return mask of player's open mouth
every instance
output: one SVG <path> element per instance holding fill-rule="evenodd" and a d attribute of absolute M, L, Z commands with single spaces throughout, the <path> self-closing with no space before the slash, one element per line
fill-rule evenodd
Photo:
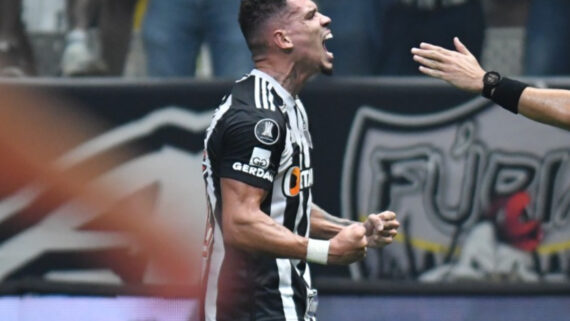
<path fill-rule="evenodd" d="M 333 39 L 333 37 L 332 33 L 328 33 L 324 38 L 322 44 L 328 58 L 332 60 L 334 58 L 334 54 L 327 49 L 326 45 L 326 41 Z"/>

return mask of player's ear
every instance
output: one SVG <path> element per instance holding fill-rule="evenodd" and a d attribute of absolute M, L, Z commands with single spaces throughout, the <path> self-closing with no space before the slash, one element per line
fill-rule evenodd
<path fill-rule="evenodd" d="M 282 29 L 278 29 L 274 31 L 273 36 L 273 41 L 278 48 L 285 50 L 289 50 L 293 48 L 293 44 L 291 40 L 288 36 L 286 31 Z"/>

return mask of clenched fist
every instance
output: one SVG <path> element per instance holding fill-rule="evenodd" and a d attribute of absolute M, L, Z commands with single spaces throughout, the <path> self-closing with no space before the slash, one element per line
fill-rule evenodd
<path fill-rule="evenodd" d="M 379 248 L 392 243 L 394 238 L 397 234 L 397 230 L 400 225 L 396 218 L 396 213 L 389 211 L 385 211 L 378 214 L 370 214 L 364 224 L 366 231 L 367 242 L 369 247 Z"/>
<path fill-rule="evenodd" d="M 328 257 L 328 264 L 341 264 L 346 265 L 360 260 L 365 257 L 367 244 L 366 229 L 362 224 L 356 223 L 343 228 L 335 237 L 333 237 L 330 242 Z"/>

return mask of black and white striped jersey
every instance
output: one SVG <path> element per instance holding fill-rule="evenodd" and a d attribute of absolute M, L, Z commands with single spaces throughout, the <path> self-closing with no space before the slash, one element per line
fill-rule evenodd
<path fill-rule="evenodd" d="M 253 70 L 250 74 L 235 83 L 231 93 L 216 111 L 206 134 L 203 168 L 209 211 L 209 215 L 204 248 L 205 262 L 203 278 L 203 319 L 225 321 L 314 320 L 313 311 L 308 312 L 308 301 L 312 293 L 309 269 L 305 261 L 273 257 L 262 253 L 250 253 L 224 244 L 223 239 L 220 185 L 220 178 L 231 178 L 268 191 L 268 196 L 261 205 L 261 210 L 278 223 L 283 225 L 294 233 L 308 237 L 312 199 L 310 189 L 313 184 L 313 173 L 310 156 L 312 146 L 305 109 L 299 99 L 295 99 L 273 78 L 258 70 Z"/>

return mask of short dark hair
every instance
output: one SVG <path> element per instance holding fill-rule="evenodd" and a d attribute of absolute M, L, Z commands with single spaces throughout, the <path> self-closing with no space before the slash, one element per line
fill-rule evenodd
<path fill-rule="evenodd" d="M 239 24 L 248 46 L 252 53 L 255 53 L 265 48 L 265 44 L 258 38 L 258 32 L 270 18 L 274 17 L 278 13 L 282 11 L 287 5 L 287 0 L 242 0 L 239 13 Z"/>

